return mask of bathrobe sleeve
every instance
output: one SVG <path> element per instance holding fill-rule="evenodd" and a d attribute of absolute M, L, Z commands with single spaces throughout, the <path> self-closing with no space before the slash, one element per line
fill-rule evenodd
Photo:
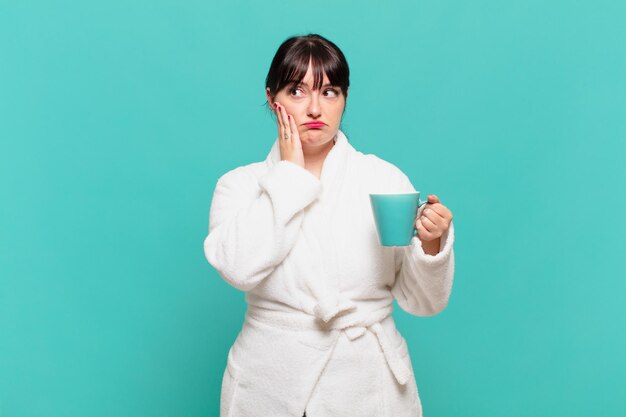
<path fill-rule="evenodd" d="M 273 165 L 262 177 L 258 178 L 241 167 L 225 174 L 218 180 L 212 199 L 209 218 L 209 232 L 204 241 L 204 252 L 208 261 L 230 285 L 240 290 L 247 291 L 255 287 L 281 263 L 295 244 L 304 215 L 303 210 L 318 197 L 321 191 L 321 184 L 318 178 L 303 168 L 289 161 L 283 160 Z"/>
<path fill-rule="evenodd" d="M 440 242 L 440 252 L 433 256 L 425 253 L 422 247 L 421 240 L 415 235 L 411 240 L 410 246 L 394 247 L 394 252 L 396 279 L 391 292 L 401 308 L 411 314 L 418 316 L 432 316 L 443 310 L 447 305 L 451 293 L 454 274 L 454 253 L 453 249 L 454 237 L 454 225 L 452 221 L 448 230 L 441 235 Z M 404 187 L 408 192 L 415 191 L 408 178 L 404 177 Z"/>

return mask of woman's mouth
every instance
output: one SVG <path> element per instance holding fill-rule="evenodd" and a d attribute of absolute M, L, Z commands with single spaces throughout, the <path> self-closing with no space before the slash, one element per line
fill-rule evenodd
<path fill-rule="evenodd" d="M 323 127 L 326 125 L 322 122 L 307 122 L 309 123 L 305 123 L 304 125 L 311 129 L 318 129 Z"/>

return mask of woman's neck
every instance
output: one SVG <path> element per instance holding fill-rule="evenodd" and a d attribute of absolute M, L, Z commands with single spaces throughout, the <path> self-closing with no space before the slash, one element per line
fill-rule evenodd
<path fill-rule="evenodd" d="M 319 178 L 320 176 L 322 167 L 326 157 L 336 143 L 336 137 L 333 140 L 322 146 L 317 146 L 311 147 L 303 146 L 303 153 L 305 164 L 305 168 L 311 172 Z"/>

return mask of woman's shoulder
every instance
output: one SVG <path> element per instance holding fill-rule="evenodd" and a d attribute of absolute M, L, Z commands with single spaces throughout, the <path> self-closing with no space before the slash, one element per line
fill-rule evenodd
<path fill-rule="evenodd" d="M 258 179 L 267 171 L 267 165 L 265 161 L 251 163 L 233 168 L 221 175 L 216 184 L 227 185 L 239 185 L 254 184 L 258 183 Z"/>

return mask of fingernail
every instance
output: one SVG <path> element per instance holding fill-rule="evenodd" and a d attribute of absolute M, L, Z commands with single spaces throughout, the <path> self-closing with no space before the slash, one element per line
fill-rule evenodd
<path fill-rule="evenodd" d="M 288 119 L 290 120 L 290 115 L 288 115 Z"/>

